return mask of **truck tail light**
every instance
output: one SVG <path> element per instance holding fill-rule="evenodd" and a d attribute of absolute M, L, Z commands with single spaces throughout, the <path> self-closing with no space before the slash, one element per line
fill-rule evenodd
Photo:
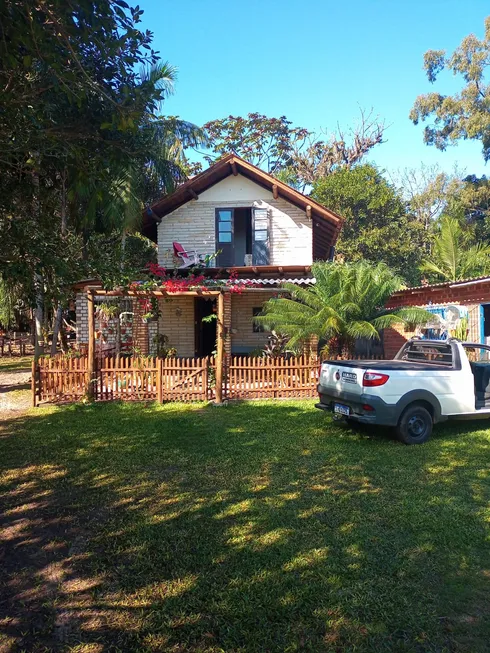
<path fill-rule="evenodd" d="M 370 372 L 365 372 L 363 376 L 363 387 L 375 387 L 384 385 L 389 379 L 389 375 L 385 374 Z"/>

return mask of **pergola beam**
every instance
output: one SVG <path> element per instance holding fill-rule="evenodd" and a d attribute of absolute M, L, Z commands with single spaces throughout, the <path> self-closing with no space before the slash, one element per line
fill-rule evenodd
<path fill-rule="evenodd" d="M 93 383 L 95 371 L 95 324 L 94 301 L 94 292 L 90 289 L 87 294 L 88 322 L 88 350 L 87 373 L 87 395 L 89 399 L 92 399 L 94 395 L 94 387 Z"/>
<path fill-rule="evenodd" d="M 216 404 L 223 404 L 223 396 L 222 392 L 223 388 L 224 356 L 225 334 L 224 319 L 224 297 L 223 293 L 219 293 L 217 303 L 217 346 L 216 361 L 215 386 Z"/>
<path fill-rule="evenodd" d="M 141 290 L 109 291 L 97 289 L 88 289 L 88 293 L 91 293 L 95 296 L 120 297 L 122 296 L 139 297 L 137 296 L 144 297 L 152 296 L 159 297 L 195 296 L 218 296 L 221 291 L 217 290 L 206 290 L 184 291 L 170 292 L 163 290 Z"/>

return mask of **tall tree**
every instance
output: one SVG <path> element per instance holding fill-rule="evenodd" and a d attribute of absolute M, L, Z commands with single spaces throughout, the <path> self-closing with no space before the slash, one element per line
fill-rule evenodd
<path fill-rule="evenodd" d="M 358 125 L 351 129 L 343 130 L 339 125 L 335 131 L 330 133 L 325 130 L 315 133 L 300 127 L 293 127 L 291 122 L 286 117 L 272 118 L 256 113 L 250 113 L 247 117 L 233 116 L 208 122 L 203 126 L 208 135 L 212 154 L 205 157 L 210 162 L 229 152 L 233 152 L 290 184 L 303 190 L 321 178 L 342 167 L 350 167 L 357 163 L 376 145 L 382 143 L 385 126 L 376 115 L 362 111 Z"/>
<path fill-rule="evenodd" d="M 430 316 L 425 310 L 411 307 L 389 311 L 385 306 L 390 296 L 403 286 L 403 280 L 383 263 L 373 264 L 363 261 L 353 263 L 314 263 L 311 269 L 317 283 L 309 288 L 301 288 L 294 284 L 284 284 L 290 297 L 274 298 L 264 305 L 263 315 L 255 318 L 256 322 L 289 336 L 288 346 L 294 350 L 299 349 L 313 336 L 326 341 L 335 339 L 339 352 L 349 355 L 353 355 L 355 340 L 359 338 L 379 339 L 381 330 L 397 324 L 425 324 Z"/>
<path fill-rule="evenodd" d="M 422 163 L 420 168 L 404 168 L 390 175 L 393 184 L 398 188 L 408 204 L 409 209 L 425 229 L 429 230 L 436 219 L 445 212 L 463 185 L 462 178 L 463 174 L 456 169 L 450 174 L 440 169 L 439 165 L 426 165 Z"/>
<path fill-rule="evenodd" d="M 201 131 L 180 119 L 155 115 L 163 99 L 172 91 L 176 69 L 161 61 L 151 46 L 152 33 L 139 30 L 142 10 L 128 6 L 123 0 L 7 0 L 0 7 L 0 56 L 3 64 L 0 68 L 0 157 L 4 172 L 0 180 L 0 228 L 4 237 L 0 243 L 0 262 L 6 275 L 20 279 L 31 302 L 37 293 L 40 313 L 42 293 L 48 304 L 60 300 L 62 290 L 86 270 L 83 265 L 76 265 L 82 242 L 86 246 L 93 232 L 125 233 L 135 222 L 147 198 L 151 201 L 154 193 L 173 189 L 185 176 L 179 161 L 183 146 L 202 143 Z M 71 265 L 65 266 L 66 253 L 72 255 Z"/>
<path fill-rule="evenodd" d="M 339 124 L 336 130 L 331 133 L 323 130 L 318 133 L 309 133 L 303 143 L 293 144 L 293 152 L 290 165 L 303 189 L 314 184 L 319 180 L 340 169 L 352 167 L 362 161 L 368 152 L 377 145 L 382 143 L 385 130 L 385 126 L 378 116 L 374 116 L 372 111 L 368 113 L 361 109 L 361 115 L 357 125 L 345 131 Z"/>
<path fill-rule="evenodd" d="M 373 262 L 383 261 L 409 282 L 417 283 L 420 278 L 418 267 L 424 242 L 427 237 L 424 228 L 408 210 L 405 202 L 393 185 L 386 180 L 377 168 L 370 164 L 362 164 L 351 168 L 342 168 L 316 182 L 313 187 L 312 195 L 315 199 L 343 216 L 345 220 L 336 248 L 337 257 L 350 261 L 365 260 Z"/>
<path fill-rule="evenodd" d="M 450 96 L 435 92 L 418 96 L 410 113 L 410 118 L 416 125 L 420 121 L 433 120 L 432 124 L 426 126 L 424 132 L 425 142 L 442 150 L 461 139 L 477 140 L 481 142 L 483 156 L 486 162 L 490 159 L 490 88 L 487 77 L 490 60 L 490 16 L 485 21 L 485 30 L 483 39 L 479 39 L 473 34 L 466 36 L 456 50 L 449 56 L 442 50 L 428 50 L 424 56 L 424 65 L 429 81 L 434 83 L 443 69 L 463 77 L 464 85 L 461 91 Z"/>
<path fill-rule="evenodd" d="M 272 174 L 281 170 L 289 164 L 295 143 L 302 143 L 308 134 L 306 128 L 292 127 L 292 123 L 284 116 L 277 118 L 271 118 L 258 113 L 249 113 L 246 118 L 239 116 L 231 116 L 221 119 L 216 119 L 208 122 L 204 125 L 204 129 L 208 135 L 212 154 L 204 157 L 211 163 L 223 155 L 232 152 Z"/>
<path fill-rule="evenodd" d="M 469 238 L 457 220 L 448 216 L 441 218 L 440 229 L 435 238 L 430 257 L 424 260 L 421 265 L 421 270 L 433 280 L 438 281 L 455 281 L 490 273 L 490 246 L 482 243 L 474 245 L 469 244 Z"/>

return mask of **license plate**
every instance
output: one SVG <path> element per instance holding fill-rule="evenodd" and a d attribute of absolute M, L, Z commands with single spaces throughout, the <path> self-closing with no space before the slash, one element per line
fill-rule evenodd
<path fill-rule="evenodd" d="M 351 414 L 350 413 L 350 408 L 351 407 L 336 403 L 334 405 L 334 412 L 338 414 L 347 415 Z"/>

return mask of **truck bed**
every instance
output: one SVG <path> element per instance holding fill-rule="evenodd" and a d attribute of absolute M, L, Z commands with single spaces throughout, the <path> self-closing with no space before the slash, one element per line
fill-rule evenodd
<path fill-rule="evenodd" d="M 332 360 L 325 360 L 324 363 L 334 366 L 355 368 L 360 369 L 378 369 L 390 371 L 401 371 L 405 370 L 410 371 L 428 371 L 436 369 L 445 370 L 451 370 L 453 366 L 444 363 L 421 361 L 422 362 L 395 360 L 344 360 L 340 361 Z"/>

